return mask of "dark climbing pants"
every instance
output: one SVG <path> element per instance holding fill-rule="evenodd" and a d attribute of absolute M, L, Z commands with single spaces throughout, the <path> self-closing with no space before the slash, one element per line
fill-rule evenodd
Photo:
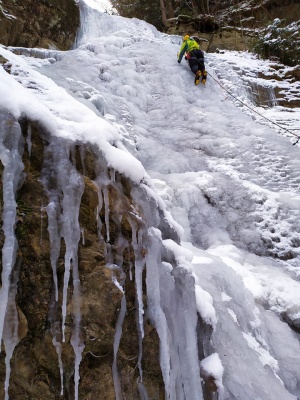
<path fill-rule="evenodd" d="M 202 73 L 205 69 L 204 58 L 204 55 L 202 51 L 200 50 L 194 50 L 190 52 L 190 57 L 188 60 L 191 71 L 195 74 L 199 69 Z"/>

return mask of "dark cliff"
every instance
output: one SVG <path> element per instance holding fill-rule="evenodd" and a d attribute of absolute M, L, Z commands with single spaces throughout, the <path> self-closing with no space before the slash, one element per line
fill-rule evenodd
<path fill-rule="evenodd" d="M 79 23 L 79 8 L 74 0 L 66 0 L 62 1 L 56 0 L 42 0 L 38 1 L 32 0 L 3 0 L 0 3 L 0 41 L 3 45 L 10 46 L 56 48 L 63 50 L 71 47 L 74 42 Z"/>

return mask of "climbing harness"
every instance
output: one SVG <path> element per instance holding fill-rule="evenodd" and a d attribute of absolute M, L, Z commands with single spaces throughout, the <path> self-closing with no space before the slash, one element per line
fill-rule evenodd
<path fill-rule="evenodd" d="M 267 120 L 273 124 L 286 131 L 297 138 L 296 142 L 292 144 L 295 145 L 299 142 L 300 138 L 300 136 L 290 131 L 295 130 L 300 130 L 300 129 L 288 129 L 271 120 L 258 112 L 254 109 L 243 102 L 235 96 L 228 91 L 223 85 L 208 72 L 206 73 L 224 90 L 231 96 L 242 104 L 249 109 L 263 118 Z M 229 97 L 227 96 L 225 100 Z"/>

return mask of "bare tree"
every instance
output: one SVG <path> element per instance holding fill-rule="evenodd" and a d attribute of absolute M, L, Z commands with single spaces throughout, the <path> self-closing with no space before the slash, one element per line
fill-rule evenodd
<path fill-rule="evenodd" d="M 164 0 L 160 0 L 160 6 L 161 10 L 162 20 L 164 26 L 167 26 L 167 18 L 165 5 Z"/>
<path fill-rule="evenodd" d="M 166 2 L 166 6 L 168 17 L 169 18 L 174 18 L 175 14 L 174 13 L 173 7 L 171 1 L 172 0 L 165 0 Z"/>

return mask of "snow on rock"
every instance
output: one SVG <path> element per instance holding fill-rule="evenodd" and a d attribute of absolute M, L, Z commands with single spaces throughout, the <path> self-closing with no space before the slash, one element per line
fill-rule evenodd
<path fill-rule="evenodd" d="M 214 379 L 215 383 L 219 390 L 223 391 L 222 377 L 224 372 L 224 368 L 223 367 L 219 356 L 218 353 L 214 353 L 202 360 L 200 364 L 201 366 L 201 371 L 205 378 L 211 377 Z"/>
<path fill-rule="evenodd" d="M 200 287 L 201 286 L 197 285 L 195 287 L 196 302 L 197 306 L 197 310 L 200 314 L 204 321 L 215 327 L 216 323 L 217 323 L 217 319 L 214 307 L 213 306 L 213 299 L 211 295 Z"/>

